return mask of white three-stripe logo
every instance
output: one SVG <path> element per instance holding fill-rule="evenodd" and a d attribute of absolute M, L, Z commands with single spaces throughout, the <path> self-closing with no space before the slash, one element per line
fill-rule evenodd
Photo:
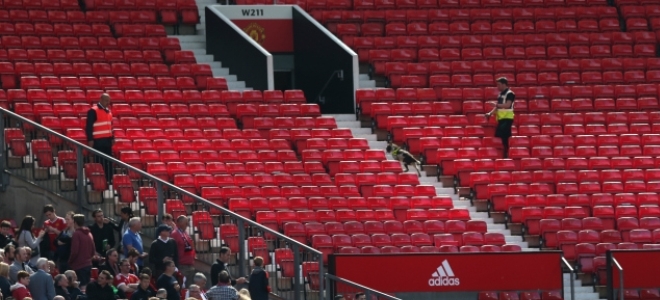
<path fill-rule="evenodd" d="M 434 277 L 454 277 L 454 273 L 452 269 L 447 260 L 444 260 L 441 265 L 436 269 L 438 270 L 431 275 Z"/>

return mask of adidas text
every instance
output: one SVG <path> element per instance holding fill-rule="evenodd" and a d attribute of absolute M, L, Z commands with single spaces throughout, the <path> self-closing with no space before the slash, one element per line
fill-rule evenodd
<path fill-rule="evenodd" d="M 460 278 L 456 277 L 452 269 L 447 260 L 444 260 L 440 266 L 436 270 L 432 275 L 432 276 L 429 280 L 429 286 L 460 286 Z"/>

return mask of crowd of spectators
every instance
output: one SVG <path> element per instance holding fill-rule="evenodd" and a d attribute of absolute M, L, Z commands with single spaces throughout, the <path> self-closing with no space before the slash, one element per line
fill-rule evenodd
<path fill-rule="evenodd" d="M 156 229 L 156 237 L 150 245 L 144 245 L 141 219 L 133 215 L 130 207 L 122 208 L 120 214 L 121 219 L 117 222 L 106 217 L 100 208 L 91 214 L 91 222 L 87 222 L 85 215 L 67 211 L 64 217 L 59 217 L 51 204 L 43 208 L 44 223 L 41 227 L 36 226 L 34 217 L 27 215 L 17 227 L 7 220 L 0 222 L 0 300 L 113 300 L 120 299 L 143 300 L 266 300 L 270 292 L 268 273 L 263 270 L 263 260 L 260 256 L 254 259 L 255 268 L 249 277 L 232 277 L 227 266 L 232 251 L 225 247 L 221 248 L 218 259 L 211 268 L 211 285 L 207 287 L 207 276 L 195 269 L 195 242 L 188 233 L 189 221 L 185 215 L 174 219 L 167 213 Z"/>

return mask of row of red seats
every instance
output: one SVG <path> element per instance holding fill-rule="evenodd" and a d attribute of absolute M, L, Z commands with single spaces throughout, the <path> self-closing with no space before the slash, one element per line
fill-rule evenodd
<path fill-rule="evenodd" d="M 459 49 L 453 48 L 439 49 L 427 48 L 418 50 L 412 49 L 372 49 L 368 51 L 368 62 L 373 63 L 382 63 L 390 61 L 411 62 L 451 61 L 500 60 L 514 60 L 535 59 L 550 60 L 561 59 L 598 58 L 655 57 L 655 45 L 642 44 L 644 45 L 616 45 L 572 46 L 552 46 L 548 47 L 540 46 L 525 47 L 513 46 L 503 48 L 499 47 L 479 48 L 469 48 Z M 384 65 L 379 67 L 377 73 L 382 72 Z"/>
<path fill-rule="evenodd" d="M 335 129 L 337 126 L 335 119 L 331 117 L 276 117 L 274 118 L 266 117 L 255 118 L 255 129 L 269 129 L 273 128 L 290 129 L 294 128 L 323 129 Z M 158 119 L 150 117 L 143 117 L 139 119 L 132 117 L 122 117 L 117 124 L 118 128 L 140 128 L 144 129 L 151 128 L 158 128 L 162 129 L 171 128 L 179 128 L 178 122 L 173 118 L 162 118 Z M 225 118 L 218 118 L 218 122 L 222 119 L 222 123 L 216 124 L 220 130 L 229 122 L 234 123 L 233 127 L 235 128 L 235 124 L 233 119 L 225 120 Z M 202 118 L 206 125 L 206 121 L 213 122 L 211 118 Z M 198 122 L 198 126 L 202 126 Z"/>
<path fill-rule="evenodd" d="M 259 168 L 268 173 L 273 173 L 279 170 L 283 170 L 283 164 L 264 164 L 271 162 L 298 161 L 295 153 L 285 149 L 271 150 L 267 148 L 262 150 L 224 150 L 220 151 L 210 150 L 202 150 L 198 151 L 192 150 L 184 150 L 180 151 L 179 155 L 181 162 L 185 163 L 187 168 L 192 171 L 199 171 L 203 173 L 207 171 L 205 162 L 206 159 L 213 159 L 217 162 L 228 163 L 245 163 L 247 169 L 253 170 Z M 116 155 L 126 159 L 134 165 L 139 165 L 143 158 L 157 159 L 149 153 L 142 156 L 136 151 L 132 150 L 131 145 L 124 140 L 118 140 L 117 144 L 113 146 L 113 151 Z M 136 140 L 140 146 L 151 145 L 140 140 Z M 261 164 L 246 164 L 260 162 Z M 168 155 L 170 150 L 166 150 Z M 161 159 L 159 154 L 158 159 Z"/>
<path fill-rule="evenodd" d="M 453 209 L 431 209 L 427 210 L 421 209 L 399 209 L 402 213 L 400 220 L 396 220 L 396 211 L 391 209 L 361 210 L 340 209 L 336 210 L 298 211 L 281 210 L 277 211 L 261 210 L 255 212 L 257 222 L 269 226 L 276 230 L 286 231 L 286 227 L 290 227 L 289 222 L 298 222 L 299 232 L 311 232 L 310 228 L 314 228 L 317 234 L 321 230 L 330 234 L 353 232 L 363 229 L 370 234 L 379 233 L 376 227 L 381 225 L 380 229 L 387 228 L 386 232 L 392 231 L 393 234 L 406 232 L 404 228 L 414 228 L 413 232 L 424 232 L 421 221 L 434 224 L 430 226 L 429 233 L 443 231 L 444 226 L 440 219 L 445 220 L 449 228 L 448 232 L 460 235 L 466 231 L 465 221 L 470 221 L 468 216 L 466 220 L 465 211 Z M 408 225 L 402 226 L 402 222 Z M 321 227 L 322 222 L 325 228 Z M 366 223 L 363 227 L 362 222 Z M 458 224 L 453 226 L 450 224 Z"/>
<path fill-rule="evenodd" d="M 397 7 L 397 9 L 379 10 L 330 10 L 313 12 L 312 16 L 322 23 L 330 23 L 334 22 L 353 23 L 382 22 L 386 23 L 399 22 L 445 22 L 468 21 L 472 22 L 483 21 L 514 21 L 571 20 L 618 18 L 616 8 L 607 6 L 589 7 L 562 7 L 516 8 L 470 9 L 466 8 L 462 9 L 417 9 L 412 2 L 412 6 Z M 650 16 L 655 16 L 655 9 L 649 8 Z M 644 15 L 635 15 L 635 17 L 643 17 Z"/>
<path fill-rule="evenodd" d="M 531 300 L 557 300 L 564 299 L 560 291 L 523 291 L 519 293 L 517 292 L 493 292 L 488 291 L 484 292 L 479 292 L 478 296 L 478 300 L 506 300 L 510 299 Z"/>
<path fill-rule="evenodd" d="M 605 58 L 601 59 L 572 59 L 550 60 L 527 60 L 505 61 L 463 61 L 441 62 L 422 62 L 418 63 L 408 62 L 385 62 L 383 75 L 390 76 L 390 81 L 394 81 L 392 75 L 427 75 L 450 74 L 454 75 L 461 74 L 487 74 L 491 75 L 502 72 L 513 73 L 518 75 L 526 73 L 565 72 L 618 72 L 619 79 L 623 79 L 623 72 L 635 71 L 650 71 L 660 69 L 660 60 L 656 58 Z M 616 80 L 615 73 L 607 73 L 610 80 Z"/>
<path fill-rule="evenodd" d="M 649 123 L 633 123 L 629 126 L 625 123 L 612 123 L 607 125 L 595 123 L 588 123 L 586 126 L 582 124 L 567 124 L 563 126 L 559 125 L 544 125 L 540 126 L 536 125 L 518 125 L 516 130 L 515 135 L 524 136 L 551 135 L 569 135 L 573 136 L 590 135 L 596 136 L 603 135 L 609 135 L 613 134 L 618 135 L 629 134 L 640 134 L 644 135 L 651 134 L 652 131 Z M 583 137 L 591 146 L 596 139 L 594 137 Z M 633 137 L 628 141 L 633 141 Z M 655 128 L 657 125 L 653 125 Z"/>
<path fill-rule="evenodd" d="M 493 75 L 489 74 L 483 74 L 431 75 L 430 77 L 425 75 L 402 75 L 400 81 L 401 87 L 414 88 L 432 87 L 436 89 L 450 87 L 470 87 L 474 86 L 483 87 L 492 86 L 492 82 L 497 78 L 504 77 L 508 79 L 510 84 L 515 84 L 525 87 L 541 85 L 551 86 L 558 85 L 596 85 L 629 84 L 660 83 L 660 70 L 652 70 L 650 71 L 625 71 L 627 72 L 614 71 L 598 72 L 594 71 L 579 73 L 581 72 L 565 72 L 557 73 L 553 72 L 533 73 L 520 73 L 516 75 L 509 73 L 502 73 Z"/>
<path fill-rule="evenodd" d="M 47 23 L 17 23 L 13 24 L 9 23 L 0 23 L 0 31 L 4 35 L 11 36 L 15 35 L 24 36 L 72 36 L 81 37 L 85 36 L 102 37 L 106 36 L 127 37 L 145 37 L 149 36 L 156 37 L 163 37 L 167 36 L 164 26 L 159 24 L 114 24 L 111 31 L 110 25 L 102 24 L 75 24 L 57 23 L 53 24 Z M 12 44 L 4 46 L 6 48 L 15 47 L 15 45 Z"/>
<path fill-rule="evenodd" d="M 589 0 L 585 1 L 577 0 L 490 0 L 436 0 L 419 0 L 416 2 L 408 0 L 398 0 L 410 7 L 414 2 L 418 8 L 434 8 L 438 7 L 445 8 L 494 8 L 505 7 L 509 8 L 514 7 L 541 7 L 564 6 L 601 6 L 606 5 L 606 1 L 600 0 Z M 308 11 L 331 9 L 351 9 L 352 6 L 355 10 L 366 9 L 393 9 L 398 7 L 396 1 L 388 0 L 375 1 L 363 0 L 357 0 L 353 1 L 347 0 L 307 0 L 305 8 Z"/>
<path fill-rule="evenodd" d="M 42 10 L 0 10 L 0 16 L 7 17 L 2 20 L 8 20 L 14 23 L 24 22 L 37 23 L 81 23 L 91 25 L 97 23 L 107 24 L 128 23 L 143 23 L 154 24 L 158 23 L 156 11 L 137 10 L 138 11 L 111 11 L 107 12 L 103 11 L 64 11 L 54 10 L 50 11 Z M 5 28 L 10 28 L 14 25 L 4 23 L 0 26 L 5 30 Z"/>
<path fill-rule="evenodd" d="M 203 89 L 226 90 L 228 85 L 225 79 L 220 85 L 217 78 L 206 76 L 199 76 L 200 82 L 196 82 L 195 78 L 191 77 L 141 77 L 120 76 L 116 77 L 112 76 L 83 76 L 79 77 L 71 76 L 22 76 L 20 82 L 21 88 L 28 89 L 29 96 L 29 89 L 85 89 L 94 90 L 98 89 L 107 90 L 161 90 L 165 91 L 176 90 L 196 90 Z M 144 103 L 136 94 L 132 94 L 133 100 L 139 103 Z M 46 96 L 44 92 L 41 96 Z M 41 100 L 47 100 L 45 97 Z"/>
<path fill-rule="evenodd" d="M 346 44 L 359 51 L 366 49 L 417 48 L 481 48 L 515 46 L 521 47 L 544 46 L 548 47 L 555 46 L 572 46 L 617 45 L 654 44 L 657 39 L 657 34 L 652 32 L 601 32 L 597 33 L 561 33 L 505 35 L 464 35 L 460 36 L 444 35 L 423 35 L 415 37 L 400 36 L 394 37 L 347 37 L 343 39 Z"/>
<path fill-rule="evenodd" d="M 608 134 L 595 136 L 585 135 L 571 136 L 565 135 L 543 136 L 543 135 L 524 137 L 525 136 L 512 136 L 510 139 L 510 145 L 522 147 L 543 146 L 553 147 L 566 146 L 606 146 L 606 145 L 623 147 L 630 146 L 635 146 L 660 145 L 660 135 L 656 134 L 644 134 L 640 135 L 634 134 Z M 450 138 L 444 138 L 441 140 L 442 148 L 451 147 L 466 147 L 480 144 L 475 141 L 475 138 L 458 140 Z"/>
<path fill-rule="evenodd" d="M 263 137 L 258 130 L 252 129 L 236 129 L 235 123 L 232 119 L 224 118 L 220 119 L 206 118 L 199 118 L 198 123 L 204 122 L 205 129 L 202 130 L 194 128 L 179 129 L 175 128 L 164 130 L 160 128 L 131 128 L 123 129 L 117 128 L 113 129 L 114 138 L 124 138 L 132 140 L 141 139 L 155 140 L 156 139 L 181 139 L 185 140 L 200 139 L 226 139 L 230 140 L 235 139 L 274 139 L 285 140 L 298 143 L 298 146 L 306 143 L 306 139 L 314 137 L 326 139 L 333 138 L 344 138 L 348 139 L 353 137 L 349 129 L 336 128 L 334 129 L 293 129 L 289 130 L 285 129 L 273 129 L 270 136 Z M 366 150 L 352 149 L 343 151 L 347 157 L 358 157 L 353 160 L 361 160 L 365 157 L 355 156 L 360 154 L 365 153 L 366 157 L 376 157 L 380 158 L 379 154 L 383 150 Z M 62 118 L 60 124 L 64 128 L 85 124 L 78 121 Z M 222 122 L 222 125 L 218 126 L 218 122 Z"/>
<path fill-rule="evenodd" d="M 478 21 L 471 24 L 467 21 L 422 23 L 417 21 L 412 23 L 389 23 L 384 26 L 380 23 L 365 23 L 361 25 L 353 23 L 341 23 L 336 25 L 336 35 L 342 38 L 348 36 L 394 36 L 411 35 L 416 36 L 429 35 L 498 34 L 514 34 L 518 35 L 525 34 L 564 33 L 589 32 L 613 32 L 622 30 L 616 17 L 598 20 L 587 19 L 578 21 L 572 20 L 564 20 L 556 21 L 546 20 L 534 22 L 530 21 L 517 21 L 513 23 L 509 21 L 497 21 L 492 23 L 488 21 Z M 649 31 L 647 19 L 633 18 L 626 20 L 626 27 L 631 31 Z"/>
<path fill-rule="evenodd" d="M 338 252 L 340 253 L 355 254 L 370 254 L 393 253 L 440 253 L 479 252 L 522 252 L 521 247 L 515 244 L 508 244 L 502 246 L 488 245 L 484 245 L 480 247 L 467 245 L 459 247 L 451 245 L 435 246 L 424 246 L 418 247 L 409 245 L 400 247 L 392 246 L 374 247 L 376 246 L 353 247 L 341 247 Z M 346 299 L 350 299 L 348 295 Z"/>
<path fill-rule="evenodd" d="M 253 127 L 249 124 L 255 117 L 276 116 L 300 116 L 317 117 L 321 115 L 320 109 L 318 104 L 285 104 L 263 104 L 259 105 L 253 104 L 237 104 L 235 117 L 243 123 L 245 127 Z"/>
<path fill-rule="evenodd" d="M 125 139 L 120 139 L 119 143 L 116 147 L 118 151 L 127 150 L 133 150 L 138 151 L 155 149 L 159 152 L 174 150 L 179 152 L 188 151 L 198 152 L 201 151 L 224 151 L 231 152 L 253 150 L 253 151 L 266 150 L 289 150 L 290 144 L 284 140 L 246 139 L 233 139 L 229 140 L 221 139 L 215 139 L 211 140 L 205 139 L 176 139 L 175 136 L 172 140 L 168 139 L 156 139 L 152 141 L 147 139 L 136 139 L 132 141 Z M 192 153 L 186 152 L 190 155 Z"/>
<path fill-rule="evenodd" d="M 624 19 L 633 18 L 650 18 L 648 19 L 660 17 L 660 5 L 648 5 L 644 6 L 634 5 L 625 5 L 620 8 L 621 15 Z"/>
<path fill-rule="evenodd" d="M 83 63 L 162 63 L 164 60 L 162 53 L 156 50 L 104 50 L 78 50 L 70 49 L 66 50 L 16 49 L 10 49 L 8 50 L 2 50 L 0 54 L 6 54 L 5 58 L 11 62 L 49 62 L 53 63 L 58 62 Z M 169 63 L 184 64 L 196 64 L 196 60 L 192 51 L 177 51 L 173 52 L 172 61 L 165 61 Z"/>
<path fill-rule="evenodd" d="M 70 36 L 57 37 L 55 36 L 44 36 L 40 37 L 34 36 L 2 36 L 2 47 L 8 49 L 16 48 L 21 49 L 35 48 L 38 49 L 44 48 L 53 49 L 81 49 L 85 50 L 89 49 L 98 50 L 155 50 L 167 52 L 169 50 L 181 50 L 178 38 L 160 37 L 143 37 L 139 38 L 133 37 L 121 37 L 117 38 L 110 36 L 95 37 L 89 36 L 76 37 Z"/>
<path fill-rule="evenodd" d="M 575 194 L 582 194 L 617 193 L 657 193 L 660 186 L 660 181 L 652 181 L 647 184 L 643 181 L 629 181 L 625 182 L 605 181 L 601 183 L 597 181 L 590 181 L 577 183 L 575 182 L 558 182 L 557 184 L 545 182 L 537 183 L 531 183 L 527 182 L 513 183 L 509 184 L 503 183 L 492 183 L 488 184 L 485 197 L 489 199 L 496 197 L 501 198 L 496 201 L 503 201 L 506 195 L 534 195 L 538 194 L 542 195 L 555 194 L 562 194 L 566 195 Z M 571 172 L 561 173 L 560 177 L 566 178 L 562 175 L 567 173 L 566 177 L 570 176 Z M 607 165 L 602 168 L 609 168 Z M 550 178 L 548 181 L 554 180 Z"/>
<path fill-rule="evenodd" d="M 157 10 L 162 24 L 169 25 L 175 25 L 179 24 L 188 25 L 196 25 L 199 21 L 199 16 L 197 4 L 194 0 L 144 0 L 140 2 L 134 1 L 121 1 L 105 0 L 85 0 L 84 3 L 86 10 L 115 10 L 119 9 L 126 10 L 131 10 L 135 9 L 148 11 Z"/>
<path fill-rule="evenodd" d="M 519 148 L 529 148 L 529 152 L 533 157 L 544 158 L 554 158 L 589 157 L 593 156 L 606 157 L 620 157 L 618 156 L 628 157 L 646 155 L 653 155 L 658 152 L 655 146 L 625 145 L 620 147 L 615 145 L 599 146 L 560 146 L 553 147 L 549 146 L 544 146 L 522 147 L 517 145 L 515 146 L 510 146 L 516 148 L 515 152 L 519 154 L 522 150 Z"/>
<path fill-rule="evenodd" d="M 187 63 L 168 65 L 160 63 L 104 63 L 48 63 L 41 62 L 37 63 L 31 63 L 19 62 L 15 63 L 7 62 L 2 62 L 0 65 L 0 74 L 5 74 L 9 75 L 14 74 L 19 75 L 23 74 L 30 75 L 34 74 L 41 76 L 45 75 L 68 76 L 132 76 L 136 77 L 141 76 L 151 76 L 155 77 L 166 76 L 178 77 L 183 76 L 191 77 L 196 76 L 212 76 L 212 72 L 210 66 L 206 64 Z M 126 56 L 138 55 L 137 52 L 127 52 Z M 144 55 L 146 51 L 139 54 Z"/>
<path fill-rule="evenodd" d="M 292 103 L 305 103 L 305 96 L 301 90 L 288 90 L 283 92 L 278 90 L 260 92 L 262 91 L 221 91 L 216 89 L 200 91 L 192 90 L 183 90 L 185 91 L 171 90 L 162 92 L 159 90 L 135 91 L 111 90 L 106 91 L 111 97 L 115 103 L 136 102 L 142 103 L 130 103 L 134 105 L 152 103 L 172 103 L 195 104 L 207 103 L 211 104 L 232 103 L 240 102 L 247 103 L 261 103 L 265 101 L 269 103 L 279 103 L 283 102 Z M 49 102 L 67 102 L 75 104 L 78 103 L 95 103 L 104 92 L 101 90 L 85 90 L 68 89 L 62 95 L 61 90 L 47 91 L 47 94 L 56 94 L 57 98 L 49 97 Z M 8 101 L 11 102 L 29 102 L 27 96 L 27 91 L 20 89 L 9 89 L 5 94 L 5 90 L 0 90 L 0 102 Z M 213 84 L 221 87 L 224 78 L 213 78 Z M 222 106 L 215 105 L 215 108 L 221 109 Z"/>
<path fill-rule="evenodd" d="M 78 1 L 74 0 L 34 0 L 4 0 L 1 6 L 5 8 L 22 9 L 54 9 L 81 10 Z"/>

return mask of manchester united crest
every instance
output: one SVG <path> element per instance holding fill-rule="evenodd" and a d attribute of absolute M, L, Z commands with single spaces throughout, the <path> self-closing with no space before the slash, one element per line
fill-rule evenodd
<path fill-rule="evenodd" d="M 265 32 L 265 28 L 256 23 L 253 22 L 243 29 L 251 38 L 257 42 L 257 43 L 262 44 L 266 37 Z"/>

